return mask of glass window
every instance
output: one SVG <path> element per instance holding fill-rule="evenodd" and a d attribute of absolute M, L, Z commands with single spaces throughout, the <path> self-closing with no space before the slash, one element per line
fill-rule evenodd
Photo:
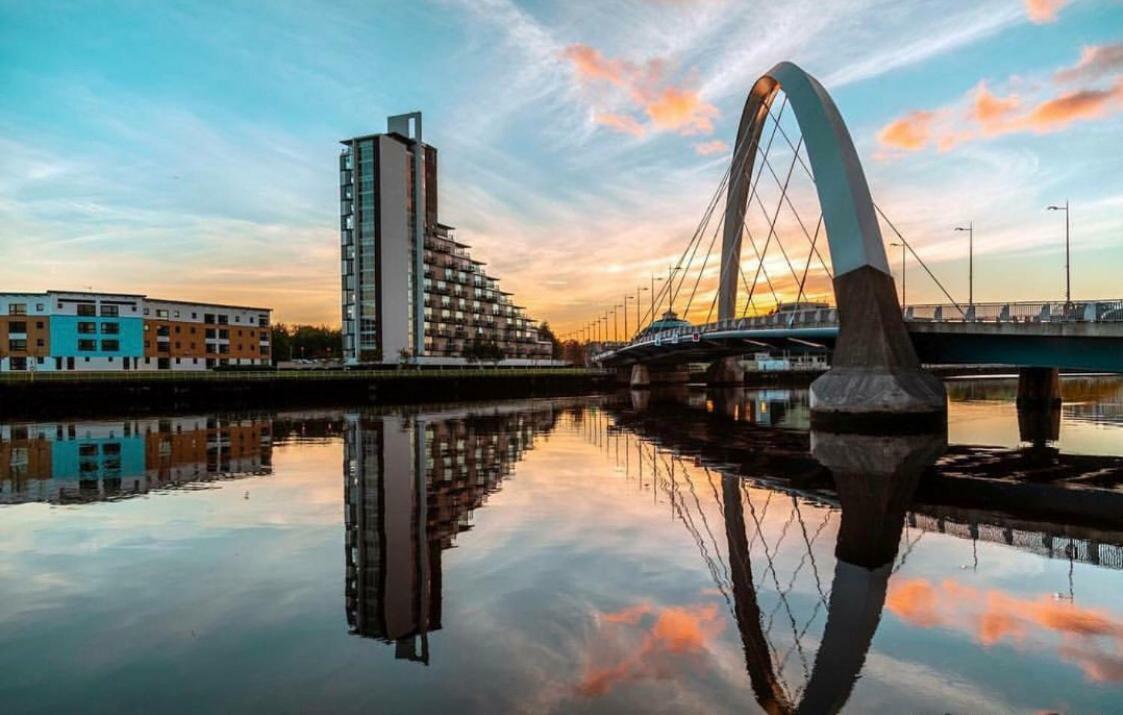
<path fill-rule="evenodd" d="M 96 341 L 91 339 L 82 339 L 78 340 L 77 347 L 79 351 L 96 351 Z"/>
<path fill-rule="evenodd" d="M 77 310 L 77 315 L 82 316 L 96 316 L 96 305 L 93 303 L 80 303 L 76 306 Z"/>
<path fill-rule="evenodd" d="M 26 303 L 10 303 L 8 313 L 10 315 L 26 315 Z"/>
<path fill-rule="evenodd" d="M 117 317 L 119 314 L 119 306 L 115 305 L 105 304 L 101 304 L 101 315 L 107 317 Z"/>
<path fill-rule="evenodd" d="M 77 330 L 79 334 L 92 334 L 97 332 L 97 323 L 93 322 L 77 322 Z"/>
<path fill-rule="evenodd" d="M 156 318 L 168 318 L 168 310 L 164 309 L 156 309 Z"/>
<path fill-rule="evenodd" d="M 27 347 L 27 343 L 26 339 L 9 339 L 9 350 L 14 351 L 26 351 Z"/>
<path fill-rule="evenodd" d="M 115 322 L 103 322 L 101 325 L 101 333 L 106 334 L 119 334 L 119 323 Z"/>
<path fill-rule="evenodd" d="M 13 321 L 9 323 L 9 333 L 27 333 L 27 323 L 22 321 Z"/>
<path fill-rule="evenodd" d="M 101 341 L 101 351 L 119 351 L 119 341 L 115 339 L 106 339 Z"/>

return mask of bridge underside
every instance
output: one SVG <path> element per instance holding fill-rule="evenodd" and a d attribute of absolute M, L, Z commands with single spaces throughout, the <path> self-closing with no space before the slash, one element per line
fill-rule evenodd
<path fill-rule="evenodd" d="M 926 364 L 957 365 L 1008 365 L 1012 367 L 1041 367 L 1100 372 L 1123 372 L 1123 330 L 1074 329 L 1070 326 L 1029 326 L 1022 330 L 1006 325 L 959 323 L 909 323 L 908 331 L 920 361 Z M 838 332 L 836 328 L 780 329 L 708 333 L 696 343 L 687 335 L 675 343 L 633 345 L 606 356 L 602 363 L 607 366 L 624 366 L 634 364 L 671 365 L 695 362 L 710 362 L 721 358 L 767 351 L 786 350 L 795 353 L 820 353 L 833 351 Z"/>

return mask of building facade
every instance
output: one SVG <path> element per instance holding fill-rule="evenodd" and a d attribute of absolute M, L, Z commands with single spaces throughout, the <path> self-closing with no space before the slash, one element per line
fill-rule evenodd
<path fill-rule="evenodd" d="M 228 365 L 267 365 L 271 363 L 270 309 L 154 299 L 141 295 L 62 291 L 53 290 L 42 293 L 0 293 L 0 372 L 44 371 L 201 370 Z"/>
<path fill-rule="evenodd" d="M 438 150 L 423 143 L 420 112 L 388 118 L 388 132 L 346 139 L 340 158 L 340 199 L 343 353 L 347 363 L 383 362 L 456 363 L 477 357 L 532 362 L 550 360 L 552 345 L 539 337 L 538 327 L 485 270 L 483 262 L 471 259 L 467 245 L 456 241 L 451 227 L 438 222 Z"/>

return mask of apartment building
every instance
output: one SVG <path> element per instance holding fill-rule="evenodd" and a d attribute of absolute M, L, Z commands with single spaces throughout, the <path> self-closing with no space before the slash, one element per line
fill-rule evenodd
<path fill-rule="evenodd" d="M 512 361 L 549 361 L 552 346 L 539 338 L 538 327 L 512 299 L 511 294 L 499 289 L 497 278 L 488 274 L 482 262 L 471 258 L 467 245 L 454 239 L 454 228 L 439 222 L 437 149 L 422 142 L 422 116 L 419 112 L 389 117 L 387 133 L 366 135 L 344 140 L 340 161 L 340 204 L 343 352 L 346 362 L 398 362 L 404 357 L 419 363 L 463 363 L 485 347 L 492 356 Z"/>
<path fill-rule="evenodd" d="M 230 365 L 270 365 L 270 309 L 157 299 L 142 295 L 49 290 L 43 293 L 0 293 L 0 372 L 51 371 L 199 370 Z"/>

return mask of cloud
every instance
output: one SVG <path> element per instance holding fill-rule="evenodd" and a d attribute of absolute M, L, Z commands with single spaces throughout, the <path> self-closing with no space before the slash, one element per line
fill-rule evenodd
<path fill-rule="evenodd" d="M 956 104 L 936 109 L 913 110 L 885 125 L 876 135 L 883 148 L 897 152 L 914 152 L 930 147 L 945 152 L 964 142 L 1009 134 L 1030 132 L 1039 134 L 1061 130 L 1076 122 L 1100 119 L 1123 109 L 1123 77 L 1119 77 L 1110 87 L 1085 87 L 1068 90 L 1054 96 L 1040 95 L 1028 102 L 1013 93 L 1002 95 L 992 92 L 985 81 L 981 82 Z M 1053 77 L 1061 82 L 1097 77 L 1123 70 L 1123 46 L 1106 46 L 1085 48 L 1079 61 L 1073 66 L 1056 72 Z"/>
<path fill-rule="evenodd" d="M 649 128 L 656 131 L 672 131 L 684 135 L 709 134 L 714 131 L 713 121 L 719 116 L 718 108 L 701 98 L 700 94 L 695 88 L 669 83 L 665 77 L 665 62 L 660 59 L 653 59 L 641 65 L 629 61 L 607 57 L 595 48 L 584 44 L 573 44 L 563 49 L 562 56 L 569 61 L 578 80 L 586 84 L 604 83 L 618 89 L 629 104 L 644 114 L 649 123 L 643 126 L 635 117 L 614 112 L 598 112 L 596 123 L 637 136 L 644 136 Z"/>
<path fill-rule="evenodd" d="M 1007 641 L 1018 649 L 1031 650 L 1052 646 L 1059 657 L 1080 667 L 1087 679 L 1096 682 L 1123 682 L 1123 658 L 1119 654 L 1123 644 L 1123 619 L 1101 609 L 1086 608 L 1045 595 L 1033 599 L 1016 596 L 994 589 L 984 591 L 949 579 L 937 585 L 924 579 L 904 579 L 891 584 L 886 600 L 887 609 L 905 622 L 921 628 L 944 628 L 966 632 L 987 648 Z"/>
<path fill-rule="evenodd" d="M 915 110 L 885 126 L 878 134 L 878 140 L 887 147 L 912 151 L 921 149 L 932 140 L 932 124 L 937 115 L 934 111 L 920 110 Z"/>
<path fill-rule="evenodd" d="M 723 140 L 715 140 L 711 141 L 696 143 L 693 146 L 694 152 L 701 156 L 709 156 L 725 154 L 729 151 L 729 146 Z"/>
<path fill-rule="evenodd" d="M 596 115 L 595 120 L 597 124 L 621 133 L 629 134 L 636 137 L 643 137 L 646 133 L 645 126 L 631 116 L 617 114 L 609 112 L 601 112 Z"/>
<path fill-rule="evenodd" d="M 1043 24 L 1054 22 L 1057 18 L 1058 13 L 1061 8 L 1066 5 L 1068 0 L 1025 0 L 1026 10 L 1028 16 L 1032 23 Z"/>
<path fill-rule="evenodd" d="M 587 697 L 603 696 L 619 685 L 627 682 L 646 679 L 662 679 L 671 677 L 686 664 L 699 662 L 709 651 L 710 643 L 723 629 L 724 623 L 716 604 L 705 604 L 659 608 L 646 603 L 641 603 L 616 612 L 601 614 L 600 623 L 615 626 L 618 637 L 601 644 L 624 654 L 605 665 L 588 667 L 581 681 L 576 687 L 578 693 Z M 645 627 L 638 645 L 630 643 L 635 639 L 621 629 L 626 626 L 638 626 L 647 620 L 651 624 Z"/>
<path fill-rule="evenodd" d="M 1059 71 L 1054 75 L 1054 79 L 1059 82 L 1069 82 L 1094 79 L 1123 70 L 1123 42 L 1113 44 L 1084 47 L 1077 63 L 1071 67 Z"/>

